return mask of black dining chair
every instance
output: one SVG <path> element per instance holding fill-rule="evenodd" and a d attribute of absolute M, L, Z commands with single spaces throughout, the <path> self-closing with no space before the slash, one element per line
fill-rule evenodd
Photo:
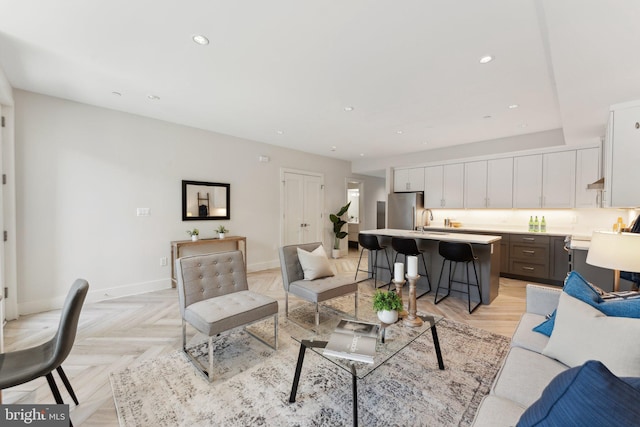
<path fill-rule="evenodd" d="M 359 233 L 358 238 L 359 245 L 362 247 L 358 263 L 356 269 L 354 280 L 357 280 L 358 272 L 365 272 L 371 275 L 374 280 L 374 288 L 377 288 L 377 273 L 378 269 L 388 270 L 391 278 L 393 277 L 393 273 L 390 262 L 386 249 L 387 245 L 381 243 L 376 235 Z M 367 270 L 360 269 L 361 260 L 365 249 L 373 254 L 373 262 Z M 384 266 L 382 262 L 378 265 L 378 255 L 379 251 L 382 251 L 386 260 L 386 266 Z M 388 284 L 386 282 L 383 286 Z"/>
<path fill-rule="evenodd" d="M 417 298 L 419 298 L 427 293 L 431 292 L 431 284 L 424 251 L 419 248 L 415 239 L 411 238 L 393 237 L 391 243 L 392 247 L 396 252 L 394 259 L 394 265 L 397 260 L 399 255 L 403 255 L 406 265 L 406 256 L 418 256 L 422 258 L 422 262 L 424 269 L 424 274 L 428 287 L 426 290 L 421 288 L 417 288 Z"/>
<path fill-rule="evenodd" d="M 476 267 L 476 262 L 477 258 L 470 243 L 456 242 L 449 242 L 441 241 L 439 244 L 439 253 L 443 258 L 442 266 L 435 294 L 434 304 L 437 304 L 449 296 L 451 291 L 451 283 L 455 282 L 467 285 L 467 291 L 458 291 L 467 295 L 468 303 L 468 310 L 470 314 L 482 303 L 482 295 Z M 448 261 L 449 271 L 449 275 L 446 289 L 447 293 L 439 299 L 438 298 L 442 274 Z M 457 263 L 465 263 L 466 283 L 453 279 Z M 477 287 L 479 302 L 472 307 L 471 304 L 471 286 Z M 475 275 L 475 283 L 470 283 L 469 264 L 472 264 Z"/>
<path fill-rule="evenodd" d="M 80 313 L 89 288 L 88 281 L 78 278 L 73 284 L 67 296 L 63 306 L 57 332 L 49 341 L 34 347 L 0 354 L 0 389 L 4 389 L 28 382 L 45 375 L 52 393 L 57 404 L 63 404 L 62 398 L 53 376 L 52 372 L 56 370 L 75 404 L 80 404 L 61 365 L 65 361 L 73 346 L 75 339 Z"/>

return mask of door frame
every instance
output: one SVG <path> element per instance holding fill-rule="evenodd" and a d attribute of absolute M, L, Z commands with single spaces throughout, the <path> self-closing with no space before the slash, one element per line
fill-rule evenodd
<path fill-rule="evenodd" d="M 279 233 L 279 245 L 280 247 L 284 245 L 285 237 L 285 220 L 284 216 L 285 212 L 285 200 L 284 193 L 285 173 L 293 173 L 295 174 L 312 176 L 320 178 L 323 191 L 322 194 L 322 209 L 323 217 L 326 210 L 326 198 L 324 174 L 322 173 L 309 171 L 305 170 L 281 167 L 279 176 L 280 184 L 280 202 L 279 225 L 280 228 Z M 325 241 L 324 243 L 326 232 L 321 232 L 322 240 L 322 245 L 326 248 Z"/>
<path fill-rule="evenodd" d="M 358 208 L 359 212 L 358 216 L 359 222 L 359 229 L 364 230 L 363 226 L 366 220 L 365 195 L 365 181 L 361 179 L 353 177 L 345 177 L 345 188 L 344 192 L 346 200 L 348 201 L 348 197 L 349 183 L 357 183 L 359 191 L 359 204 Z M 348 241 L 347 242 L 347 253 L 349 248 Z M 343 247 L 341 244 L 341 253 Z"/>

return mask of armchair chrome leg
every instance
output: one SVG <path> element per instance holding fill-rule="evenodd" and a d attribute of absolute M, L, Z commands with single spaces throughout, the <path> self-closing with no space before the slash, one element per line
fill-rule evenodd
<path fill-rule="evenodd" d="M 315 326 L 318 327 L 319 325 L 319 304 L 317 301 L 315 304 Z"/>
<path fill-rule="evenodd" d="M 213 337 L 210 336 L 208 339 L 208 349 L 209 365 L 208 378 L 210 382 L 213 381 Z"/>
<path fill-rule="evenodd" d="M 358 296 L 359 294 L 357 290 L 356 291 L 354 296 L 355 300 L 355 318 L 358 319 Z"/>
<path fill-rule="evenodd" d="M 277 350 L 278 348 L 278 313 L 274 314 L 274 332 L 275 342 L 274 349 Z"/>
<path fill-rule="evenodd" d="M 288 309 L 289 307 L 288 292 L 285 292 L 285 317 L 288 318 L 289 311 Z"/>
<path fill-rule="evenodd" d="M 186 351 L 186 323 L 184 319 L 182 319 L 182 346 L 185 351 Z"/>

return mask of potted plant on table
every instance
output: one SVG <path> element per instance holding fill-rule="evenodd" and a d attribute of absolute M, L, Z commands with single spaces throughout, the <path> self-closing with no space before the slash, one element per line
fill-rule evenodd
<path fill-rule="evenodd" d="M 376 311 L 381 322 L 388 324 L 394 324 L 398 319 L 398 313 L 403 310 L 402 300 L 401 300 L 399 295 L 393 291 L 384 292 L 386 291 L 377 290 L 373 297 L 373 309 Z"/>
<path fill-rule="evenodd" d="M 197 228 L 194 228 L 194 229 L 186 231 L 189 236 L 191 236 L 192 241 L 198 241 L 199 231 Z"/>
<path fill-rule="evenodd" d="M 229 232 L 228 228 L 227 230 L 223 225 L 221 225 L 214 231 L 218 233 L 220 239 L 224 239 L 225 235 L 225 233 Z"/>
<path fill-rule="evenodd" d="M 348 233 L 342 230 L 343 226 L 348 223 L 341 218 L 347 211 L 351 203 L 351 202 L 344 206 L 335 214 L 330 214 L 330 220 L 333 225 L 334 241 L 334 245 L 332 253 L 332 258 L 339 258 L 340 240 L 346 237 Z"/>

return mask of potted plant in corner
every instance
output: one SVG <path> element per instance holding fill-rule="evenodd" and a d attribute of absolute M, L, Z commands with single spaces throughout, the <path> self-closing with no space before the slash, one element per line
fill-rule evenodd
<path fill-rule="evenodd" d="M 394 324 L 398 319 L 398 313 L 403 310 L 402 302 L 398 294 L 393 291 L 384 292 L 386 291 L 377 290 L 373 297 L 373 309 L 376 311 L 381 322 L 388 324 Z"/>
<path fill-rule="evenodd" d="M 218 233 L 220 239 L 224 239 L 225 235 L 225 233 L 229 232 L 228 228 L 227 230 L 223 225 L 221 225 L 214 231 Z"/>
<path fill-rule="evenodd" d="M 351 203 L 351 202 L 344 206 L 335 214 L 330 214 L 330 220 L 333 225 L 334 240 L 334 244 L 332 254 L 332 258 L 339 258 L 340 240 L 346 237 L 348 233 L 342 230 L 343 226 L 348 223 L 341 218 L 347 211 Z"/>
<path fill-rule="evenodd" d="M 192 241 L 198 241 L 199 231 L 197 228 L 192 229 L 194 230 L 188 230 L 186 231 L 189 236 L 191 236 Z"/>

